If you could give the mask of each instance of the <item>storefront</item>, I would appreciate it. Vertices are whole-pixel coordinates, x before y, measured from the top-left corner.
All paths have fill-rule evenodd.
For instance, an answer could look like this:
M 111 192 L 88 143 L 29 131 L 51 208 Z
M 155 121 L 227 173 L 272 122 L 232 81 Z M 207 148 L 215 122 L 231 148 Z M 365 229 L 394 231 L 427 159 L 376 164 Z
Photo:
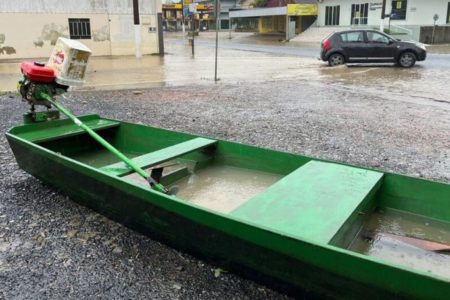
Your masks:
M 257 32 L 262 33 L 277 34 L 284 35 L 288 41 L 289 40 L 306 29 L 316 20 L 318 10 L 317 4 L 288 4 L 287 6 L 263 8 L 259 8 L 240 10 L 236 10 L 230 11 L 230 22 L 235 25 L 232 27 L 235 28 L 236 24 L 240 24 L 245 19 L 253 21 L 257 20 Z
M 189 12 L 188 5 L 185 5 L 183 10 L 183 4 L 179 3 L 179 4 L 162 4 L 163 18 L 163 29 L 166 31 L 181 31 L 182 29 L 183 21 L 185 24 L 185 28 L 191 29 L 191 13 Z M 200 31 L 204 30 L 208 30 L 215 21 L 213 14 L 213 8 L 212 4 L 208 3 L 206 4 L 196 4 L 196 13 L 194 13 L 195 25 L 195 29 Z

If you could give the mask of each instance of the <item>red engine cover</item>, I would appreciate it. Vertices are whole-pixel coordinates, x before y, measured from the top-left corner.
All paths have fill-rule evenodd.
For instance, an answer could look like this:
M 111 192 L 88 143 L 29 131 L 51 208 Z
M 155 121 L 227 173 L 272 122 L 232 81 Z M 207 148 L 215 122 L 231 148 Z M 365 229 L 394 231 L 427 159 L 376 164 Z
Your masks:
M 44 65 L 38 63 L 32 62 L 26 61 L 28 62 L 23 62 L 21 65 L 21 71 L 24 75 L 28 77 L 30 81 L 36 82 L 39 83 L 50 83 L 54 81 L 55 79 L 55 75 L 54 70 Z

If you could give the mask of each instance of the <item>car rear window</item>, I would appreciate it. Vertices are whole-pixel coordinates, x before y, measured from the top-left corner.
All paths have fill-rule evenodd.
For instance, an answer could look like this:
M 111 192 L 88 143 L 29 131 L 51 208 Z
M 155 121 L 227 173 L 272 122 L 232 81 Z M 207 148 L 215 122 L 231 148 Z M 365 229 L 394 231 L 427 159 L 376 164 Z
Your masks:
M 349 43 L 364 42 L 363 32 L 359 32 L 358 31 L 354 32 L 350 32 L 342 33 L 340 35 L 342 41 L 346 43 Z

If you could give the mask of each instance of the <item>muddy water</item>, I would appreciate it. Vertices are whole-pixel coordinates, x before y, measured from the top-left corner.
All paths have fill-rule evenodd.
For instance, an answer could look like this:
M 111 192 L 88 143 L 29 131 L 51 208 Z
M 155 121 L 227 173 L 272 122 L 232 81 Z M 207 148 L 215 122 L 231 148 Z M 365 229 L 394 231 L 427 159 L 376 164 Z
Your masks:
M 106 149 L 101 148 L 94 151 L 90 151 L 79 153 L 75 155 L 67 155 L 70 157 L 81 162 L 89 165 L 95 167 L 101 167 L 118 162 L 119 161 L 117 157 Z M 122 150 L 122 153 L 129 158 L 133 158 L 137 156 L 137 154 L 127 152 Z
M 203 207 L 216 211 L 224 213 L 230 212 L 242 204 L 280 179 L 281 175 L 274 174 L 239 168 L 227 166 L 213 166 L 200 170 L 174 184 L 180 189 L 176 196 L 181 199 L 191 202 Z
M 445 244 L 450 244 L 450 224 L 429 219 L 419 216 L 393 210 L 376 211 L 373 215 L 372 215 L 362 233 L 358 236 L 350 247 L 350 250 L 376 257 L 397 264 L 438 275 L 450 278 L 450 253 L 437 253 L 429 251 L 416 247 L 397 239 L 395 235 L 412 237 L 420 239 L 424 239 Z M 366 233 L 370 232 L 374 239 L 368 239 Z

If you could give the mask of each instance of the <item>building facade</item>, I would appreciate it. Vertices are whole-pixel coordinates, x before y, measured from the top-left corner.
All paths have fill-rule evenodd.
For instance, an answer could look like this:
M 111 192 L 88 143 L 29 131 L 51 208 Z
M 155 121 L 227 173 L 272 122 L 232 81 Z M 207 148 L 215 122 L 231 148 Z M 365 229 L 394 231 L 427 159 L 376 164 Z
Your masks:
M 402 27 L 410 27 L 434 25 L 434 16 L 438 14 L 437 25 L 444 25 L 450 23 L 450 0 L 387 0 L 385 13 L 386 17 L 383 24 Z M 379 26 L 381 21 L 382 0 L 369 1 L 359 0 L 319 0 L 319 11 L 318 26 L 345 26 L 360 25 Z
M 289 40 L 307 29 L 310 25 L 314 23 L 317 17 L 318 11 L 318 6 L 315 1 L 307 0 L 299 0 L 293 1 L 287 0 L 279 1 L 268 1 L 264 7 L 253 8 L 230 11 L 230 19 L 232 20 L 233 28 L 238 27 L 242 20 L 249 20 L 256 21 L 257 25 L 257 32 L 261 33 L 276 34 L 281 34 L 285 36 L 285 40 Z
M 132 1 L 111 0 L 22 0 L 20 1 L 0 1 L 0 60 L 5 59 L 40 57 L 48 57 L 58 37 L 65 37 L 79 40 L 92 50 L 92 55 L 132 55 L 136 53 L 135 42 L 135 30 Z M 140 21 L 141 53 L 150 54 L 158 52 L 158 40 L 157 13 L 161 11 L 161 0 L 139 0 Z

